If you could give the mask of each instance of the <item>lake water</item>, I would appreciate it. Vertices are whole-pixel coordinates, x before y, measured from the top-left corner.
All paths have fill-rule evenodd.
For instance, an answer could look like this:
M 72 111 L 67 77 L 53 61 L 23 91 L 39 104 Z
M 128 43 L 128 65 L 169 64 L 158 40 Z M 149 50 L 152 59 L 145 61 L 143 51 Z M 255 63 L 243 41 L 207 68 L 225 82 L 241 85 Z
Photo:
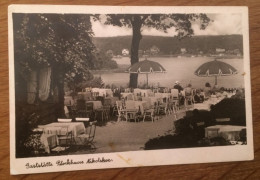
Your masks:
M 179 81 L 184 88 L 190 82 L 194 88 L 203 88 L 208 81 L 213 86 L 215 82 L 215 77 L 199 77 L 194 74 L 195 70 L 201 65 L 206 62 L 214 60 L 210 57 L 193 57 L 195 58 L 183 57 L 178 58 L 176 57 L 166 57 L 168 58 L 160 57 L 151 57 L 147 59 L 149 60 L 156 61 L 162 65 L 166 69 L 167 73 L 155 73 L 149 74 L 149 85 L 165 87 L 172 87 L 175 81 Z M 235 88 L 244 87 L 244 79 L 242 75 L 243 71 L 243 59 L 221 59 L 220 61 L 225 62 L 231 65 L 238 70 L 238 74 L 230 76 L 224 76 L 218 77 L 218 83 L 219 87 L 231 88 Z M 126 86 L 129 82 L 129 73 L 123 73 L 101 72 L 103 73 L 95 74 L 95 76 L 101 76 L 105 84 L 113 84 L 117 85 Z M 130 65 L 130 58 L 125 57 L 118 59 L 114 60 L 120 65 Z M 138 79 L 138 85 L 146 84 L 146 74 L 139 74 Z M 139 59 L 144 61 L 144 58 Z

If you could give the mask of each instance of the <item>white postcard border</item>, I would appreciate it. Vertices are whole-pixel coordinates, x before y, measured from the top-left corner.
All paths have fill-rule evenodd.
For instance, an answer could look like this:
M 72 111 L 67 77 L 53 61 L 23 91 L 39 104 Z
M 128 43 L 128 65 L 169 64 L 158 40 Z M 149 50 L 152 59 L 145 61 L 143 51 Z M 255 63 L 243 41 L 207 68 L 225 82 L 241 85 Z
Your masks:
M 9 69 L 10 123 L 10 168 L 11 174 L 19 174 L 38 173 L 62 171 L 111 168 L 162 165 L 200 163 L 235 161 L 252 160 L 254 157 L 253 144 L 252 119 L 251 96 L 250 69 L 249 51 L 248 16 L 248 7 L 204 7 L 200 6 L 196 7 L 176 7 L 156 6 L 150 7 L 132 6 L 72 6 L 68 5 L 64 6 L 56 5 L 51 6 L 47 5 L 10 5 L 8 13 Z M 241 146 L 227 146 L 215 147 L 193 148 L 177 149 L 159 150 L 139 151 L 119 152 L 113 153 L 91 154 L 60 156 L 29 158 L 15 158 L 15 117 L 14 62 L 13 30 L 12 13 L 19 13 L 17 12 L 24 13 L 96 13 L 94 14 L 103 13 L 175 13 L 241 13 L 243 22 L 243 37 L 244 59 L 244 70 L 246 97 L 246 101 L 247 145 Z M 85 162 L 83 164 L 71 165 L 57 166 L 57 161 L 62 161 L 66 162 L 67 160 L 75 162 L 81 161 Z M 28 168 L 27 164 L 32 165 L 38 163 L 46 167 Z M 89 159 L 96 160 L 99 162 L 97 162 L 90 163 Z M 102 158 L 111 162 L 101 162 Z

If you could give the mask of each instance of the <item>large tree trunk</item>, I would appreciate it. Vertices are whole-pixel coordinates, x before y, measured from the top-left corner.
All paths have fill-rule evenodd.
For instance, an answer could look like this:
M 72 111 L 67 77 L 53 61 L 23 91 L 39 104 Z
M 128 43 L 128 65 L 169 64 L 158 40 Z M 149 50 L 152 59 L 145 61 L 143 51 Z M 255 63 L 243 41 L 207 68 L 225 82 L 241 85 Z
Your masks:
M 140 41 L 142 38 L 141 32 L 141 28 L 142 24 L 141 17 L 140 15 L 134 15 L 132 21 L 132 26 L 133 32 L 131 48 L 131 65 L 133 65 L 135 63 L 139 62 L 138 52 L 139 48 Z M 138 83 L 138 74 L 130 74 L 130 78 L 129 87 L 134 88 L 136 88 Z
M 63 69 L 61 68 L 57 68 L 56 70 L 56 74 L 57 73 L 55 78 L 57 78 L 56 81 L 57 85 L 56 83 L 58 90 L 58 101 L 56 105 L 56 114 L 57 118 L 65 117 L 64 106 L 64 80 L 65 74 Z M 54 70 L 55 72 L 55 69 Z

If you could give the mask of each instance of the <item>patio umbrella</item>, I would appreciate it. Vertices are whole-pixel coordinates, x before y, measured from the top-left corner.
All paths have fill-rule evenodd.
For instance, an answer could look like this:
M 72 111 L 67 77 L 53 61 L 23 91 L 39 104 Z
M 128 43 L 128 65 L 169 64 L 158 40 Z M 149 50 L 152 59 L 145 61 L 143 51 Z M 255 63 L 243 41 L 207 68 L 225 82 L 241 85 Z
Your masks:
M 202 77 L 207 77 L 214 76 L 215 78 L 215 85 L 217 85 L 217 77 L 220 76 L 227 76 L 235 74 L 237 74 L 237 70 L 229 64 L 225 63 L 226 62 L 219 61 L 216 59 L 213 61 L 207 62 L 203 64 L 195 71 L 195 75 Z
M 165 73 L 166 71 L 164 67 L 160 64 L 157 62 L 152 61 L 148 60 L 143 60 L 145 61 L 141 61 L 134 64 L 128 68 L 126 72 L 131 73 L 146 74 L 147 82 L 147 87 L 148 85 L 148 74 L 153 73 Z

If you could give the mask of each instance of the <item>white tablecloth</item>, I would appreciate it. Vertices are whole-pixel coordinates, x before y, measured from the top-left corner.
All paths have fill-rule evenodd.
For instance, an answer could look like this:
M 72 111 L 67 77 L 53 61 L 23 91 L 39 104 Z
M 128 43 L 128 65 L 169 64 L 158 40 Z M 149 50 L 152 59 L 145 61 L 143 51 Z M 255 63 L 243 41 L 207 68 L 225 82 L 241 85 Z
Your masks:
M 56 122 L 54 123 L 48 124 L 40 127 L 44 128 L 43 129 L 44 134 L 60 135 L 64 135 L 66 132 L 70 132 L 71 131 L 74 137 L 76 137 L 80 134 L 85 132 L 85 127 L 83 122 L 72 122 L 66 123 L 60 122 Z
M 134 95 L 139 95 L 141 93 L 141 89 L 137 88 L 135 88 L 134 91 Z
M 112 97 L 113 97 L 113 93 L 111 89 L 106 89 L 96 88 L 92 88 L 92 92 L 98 92 L 99 94 L 99 96 Z
M 202 103 L 198 103 L 193 105 L 193 109 L 204 110 L 210 111 L 210 105 L 212 105 L 206 102 Z
M 246 129 L 246 127 L 245 126 L 241 126 L 223 125 L 217 125 L 213 126 L 210 126 L 205 128 L 205 137 L 209 138 L 218 137 L 222 137 L 226 139 L 226 140 L 235 141 L 239 140 L 239 135 L 242 129 Z
M 59 143 L 57 135 L 47 134 L 42 134 L 41 138 L 40 136 L 40 141 L 43 145 L 45 150 L 45 152 L 50 153 L 50 148 L 53 148 L 59 145 Z

